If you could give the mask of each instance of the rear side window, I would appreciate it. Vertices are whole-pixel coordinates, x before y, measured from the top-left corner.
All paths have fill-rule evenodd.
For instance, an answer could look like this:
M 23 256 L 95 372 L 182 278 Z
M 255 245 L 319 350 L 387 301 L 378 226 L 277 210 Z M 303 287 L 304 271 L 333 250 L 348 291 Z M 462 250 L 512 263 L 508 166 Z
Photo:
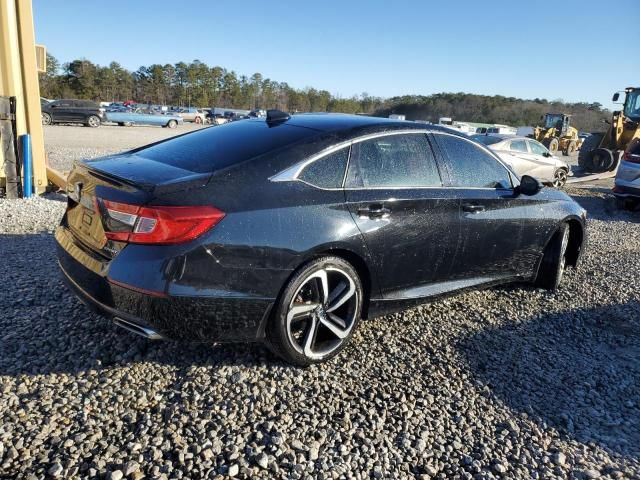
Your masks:
M 198 173 L 209 173 L 255 157 L 294 143 L 301 140 L 319 134 L 315 130 L 283 124 L 270 128 L 263 120 L 247 120 L 204 129 L 133 151 L 139 155 L 162 163 Z
M 510 150 L 514 151 L 525 152 L 525 154 L 528 150 L 527 149 L 526 142 L 523 140 L 515 140 L 517 141 L 512 141 L 510 144 Z
M 352 188 L 416 187 L 433 187 L 442 185 L 441 180 L 431 148 L 425 134 L 402 134 L 385 136 L 353 144 L 347 177 L 346 186 Z
M 298 178 L 314 186 L 322 188 L 338 188 L 342 187 L 346 167 L 349 154 L 349 147 L 346 147 L 327 155 L 313 162 L 303 169 Z
M 509 174 L 506 168 L 502 165 L 491 155 L 470 141 L 451 135 L 435 134 L 438 143 L 448 157 L 453 185 L 458 187 L 479 188 L 511 188 L 512 186 Z

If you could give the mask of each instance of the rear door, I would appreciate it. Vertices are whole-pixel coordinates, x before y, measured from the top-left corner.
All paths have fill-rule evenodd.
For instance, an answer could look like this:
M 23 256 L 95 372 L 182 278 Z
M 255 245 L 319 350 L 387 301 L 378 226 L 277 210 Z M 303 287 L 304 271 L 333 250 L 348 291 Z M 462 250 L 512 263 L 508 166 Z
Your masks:
M 439 167 L 425 133 L 386 133 L 353 142 L 345 184 L 345 197 L 351 213 L 364 239 L 373 261 L 383 296 L 388 299 L 418 297 L 422 296 L 418 287 L 446 279 L 449 274 L 452 256 L 456 251 L 459 234 L 458 213 L 459 204 L 454 192 L 444 187 Z
M 73 106 L 71 100 L 60 100 L 52 103 L 51 108 L 51 112 L 53 120 L 59 122 L 72 121 L 72 112 Z
M 465 138 L 441 132 L 434 132 L 433 136 L 439 147 L 438 153 L 445 161 L 452 185 L 452 189 L 461 200 L 460 211 L 460 242 L 452 269 L 452 276 L 457 279 L 485 279 L 489 281 L 503 277 L 509 277 L 530 271 L 530 263 L 536 259 L 527 254 L 526 242 L 524 238 L 529 207 L 525 197 L 514 194 L 511 175 L 506 167 L 486 148 Z
M 507 142 L 508 154 L 502 156 L 502 159 L 514 170 L 517 175 L 521 176 L 526 174 L 528 175 L 532 175 L 531 171 L 535 171 L 536 165 L 528 147 L 526 140 L 522 139 L 517 139 Z

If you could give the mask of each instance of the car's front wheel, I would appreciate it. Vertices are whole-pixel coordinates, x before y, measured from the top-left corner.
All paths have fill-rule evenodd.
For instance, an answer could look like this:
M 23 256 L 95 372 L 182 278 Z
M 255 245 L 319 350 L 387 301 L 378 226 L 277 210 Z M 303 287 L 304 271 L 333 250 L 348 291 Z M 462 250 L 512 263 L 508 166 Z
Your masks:
M 354 268 L 348 262 L 338 257 L 328 256 L 313 260 L 295 273 L 282 292 L 267 331 L 267 342 L 272 351 L 290 363 L 300 366 L 304 366 L 325 361 L 337 355 L 347 344 L 360 318 L 363 300 L 363 292 L 360 279 Z
M 42 113 L 42 117 L 41 115 L 43 125 L 51 125 L 52 123 L 52 118 L 50 114 L 46 113 Z
M 558 289 L 564 273 L 566 265 L 566 256 L 570 232 L 569 226 L 564 222 L 556 232 L 546 248 L 538 272 L 535 283 L 541 287 L 553 291 Z
M 172 129 L 176 128 L 178 124 L 176 120 L 171 120 L 165 125 L 169 128 Z
M 552 184 L 555 188 L 563 188 L 567 181 L 568 174 L 566 170 L 562 168 L 558 168 L 554 173 L 554 176 Z

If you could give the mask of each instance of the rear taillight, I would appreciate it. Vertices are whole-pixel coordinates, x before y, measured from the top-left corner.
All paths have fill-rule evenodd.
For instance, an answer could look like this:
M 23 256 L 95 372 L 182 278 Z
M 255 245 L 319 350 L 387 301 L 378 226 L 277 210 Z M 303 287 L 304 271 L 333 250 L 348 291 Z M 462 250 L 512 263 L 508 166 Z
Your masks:
M 218 209 L 208 206 L 140 206 L 99 199 L 98 203 L 103 222 L 106 237 L 111 240 L 131 243 L 148 244 L 174 244 L 186 242 L 195 239 L 210 229 L 222 220 L 226 214 Z
M 635 154 L 630 153 L 632 152 L 626 151 L 623 156 L 623 159 L 628 162 L 633 163 L 640 163 L 640 154 L 635 153 Z

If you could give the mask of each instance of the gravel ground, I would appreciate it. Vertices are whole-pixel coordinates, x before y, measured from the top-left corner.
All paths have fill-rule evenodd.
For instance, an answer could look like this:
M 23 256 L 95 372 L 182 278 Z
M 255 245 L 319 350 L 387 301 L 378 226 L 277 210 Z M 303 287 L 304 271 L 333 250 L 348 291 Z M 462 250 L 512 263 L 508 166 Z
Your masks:
M 590 211 L 589 246 L 581 270 L 569 272 L 559 293 L 553 294 L 522 285 L 463 294 L 394 315 L 362 323 L 345 352 L 328 364 L 298 370 L 283 364 L 258 345 L 208 346 L 145 341 L 90 313 L 63 285 L 57 272 L 52 231 L 64 209 L 63 196 L 19 201 L 0 200 L 0 249 L 3 253 L 0 332 L 0 478 L 227 478 L 578 478 L 640 478 L 640 304 L 636 287 L 640 263 L 640 213 L 617 212 L 604 189 L 574 189 L 570 192 Z
M 180 125 L 175 129 L 150 126 L 141 126 L 123 127 L 112 125 L 102 125 L 96 129 L 82 126 L 60 125 L 43 126 L 45 139 L 45 150 L 48 155 L 50 166 L 63 172 L 69 171 L 75 160 L 86 159 L 124 151 L 205 127 L 192 123 Z

